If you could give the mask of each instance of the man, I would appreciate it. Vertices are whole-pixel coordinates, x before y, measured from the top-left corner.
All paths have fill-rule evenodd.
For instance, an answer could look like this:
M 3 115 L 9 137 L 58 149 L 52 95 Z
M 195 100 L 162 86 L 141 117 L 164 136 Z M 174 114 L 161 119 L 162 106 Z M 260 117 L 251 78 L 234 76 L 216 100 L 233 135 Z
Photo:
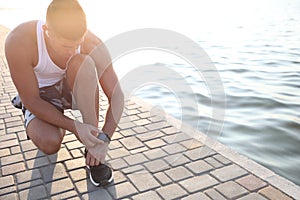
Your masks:
M 26 131 L 27 135 L 40 150 L 47 154 L 53 154 L 59 151 L 66 129 L 71 132 L 86 146 L 86 164 L 90 171 L 90 178 L 93 184 L 97 186 L 104 185 L 112 181 L 112 173 L 110 168 L 104 164 L 109 142 L 117 126 L 123 111 L 124 99 L 117 77 L 113 69 L 109 55 L 103 43 L 91 32 L 87 29 L 85 13 L 77 0 L 53 0 L 47 9 L 46 22 L 40 21 L 32 21 L 21 24 L 11 31 L 6 40 L 5 47 L 5 52 L 12 79 L 20 95 L 13 100 L 14 105 L 22 108 L 24 114 Z M 98 130 L 99 102 L 99 83 L 109 102 L 104 124 L 101 131 Z M 83 118 L 83 123 L 69 118 L 63 114 L 64 109 L 79 108 Z

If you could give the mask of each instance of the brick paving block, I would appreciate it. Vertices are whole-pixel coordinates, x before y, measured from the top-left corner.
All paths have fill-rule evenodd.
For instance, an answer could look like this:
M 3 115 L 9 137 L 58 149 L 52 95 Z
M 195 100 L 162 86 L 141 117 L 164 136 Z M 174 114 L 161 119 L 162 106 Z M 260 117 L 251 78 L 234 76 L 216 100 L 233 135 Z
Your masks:
M 1 135 L 0 137 L 0 141 L 5 141 L 17 139 L 16 135 L 14 134 L 4 134 L 6 135 Z
M 142 153 L 138 153 L 138 154 L 131 155 L 126 157 L 124 157 L 124 160 L 130 165 L 134 165 L 142 163 L 148 161 L 148 160 Z
M 79 168 L 85 167 L 86 163 L 85 165 L 85 158 L 81 157 L 83 158 L 79 158 L 65 161 L 65 163 L 67 170 L 71 170 Z
M 209 200 L 211 199 L 204 194 L 200 192 L 193 194 L 186 197 L 181 200 Z
M 206 162 L 215 168 L 220 168 L 224 166 L 223 164 L 214 158 L 213 157 L 209 157 L 205 159 Z
M 197 175 L 210 171 L 214 168 L 206 162 L 202 160 L 197 160 L 199 161 L 191 162 L 185 166 L 187 167 L 187 168 L 193 172 L 193 173 Z
M 67 132 L 65 136 L 64 135 L 63 143 L 66 143 L 76 141 L 78 140 L 76 136 L 74 135 L 76 134 L 70 133 L 68 134 Z
M 248 190 L 251 191 L 255 191 L 264 187 L 268 184 L 267 183 L 256 177 L 252 175 L 247 175 L 249 176 L 243 177 L 241 178 L 236 181 L 237 182 Z
M 163 137 L 165 135 L 159 130 L 155 130 L 153 131 L 148 131 L 144 133 L 141 133 L 136 135 L 140 140 L 144 142 L 155 139 Z
M 43 199 L 47 198 L 48 195 L 46 191 L 45 186 L 41 185 L 39 186 L 34 187 L 24 190 L 20 191 L 19 194 L 21 200 L 34 199 Z
M 218 184 L 218 181 L 214 178 L 206 174 L 207 175 L 197 176 L 179 182 L 179 184 L 189 192 L 191 193 L 206 189 L 213 186 Z
M 135 200 L 162 200 L 161 196 L 160 198 L 159 195 L 154 191 L 149 191 L 147 192 L 138 194 L 138 195 L 131 197 Z
M 137 126 L 139 127 L 134 127 L 132 130 L 136 131 L 134 132 L 139 134 L 147 132 L 148 130 L 142 126 Z
M 77 169 L 69 172 L 69 175 L 71 179 L 75 182 L 82 180 L 87 178 L 87 173 L 86 169 L 80 168 L 81 169 Z
M 46 155 L 41 151 L 37 149 L 35 149 L 33 150 L 24 152 L 23 154 L 25 158 L 25 160 L 30 160 L 35 158 L 46 157 Z
M 9 175 L 11 176 L 8 176 L 0 177 L 0 188 L 3 188 L 14 185 L 15 183 L 14 184 L 14 180 L 13 176 Z
M 69 178 L 65 178 L 67 179 L 58 180 L 54 182 L 51 182 L 46 185 L 47 190 L 49 194 L 54 195 L 60 193 L 65 192 L 69 190 L 73 190 L 74 189 L 74 185 Z
M 18 146 L 19 145 L 19 141 L 18 143 L 17 139 L 13 139 L 15 140 L 1 141 L 0 142 L 0 149 L 3 149 L 15 146 Z
M 130 151 L 132 155 L 133 154 L 136 154 L 144 152 L 149 150 L 149 148 L 145 146 L 141 147 L 136 149 L 134 149 Z
M 190 140 L 186 140 L 179 143 L 185 147 L 185 148 L 189 150 L 197 148 L 204 146 L 204 144 L 197 140 L 193 139 L 188 139 Z
M 180 165 L 183 165 L 190 162 L 191 161 L 187 158 L 181 153 L 177 154 L 176 154 L 168 156 L 165 157 L 164 160 L 167 161 L 168 164 L 173 167 L 176 167 Z
M 70 153 L 72 157 L 71 159 L 74 158 L 72 159 L 77 158 L 78 158 L 83 156 L 82 152 L 78 149 L 74 149 L 70 151 Z
M 139 148 L 144 146 L 144 144 L 139 140 L 135 137 L 134 136 L 132 137 L 127 137 L 120 140 L 120 141 L 125 147 L 125 148 L 129 150 Z
M 143 171 L 145 172 L 140 172 L 128 175 L 128 177 L 137 189 L 141 192 L 147 191 L 148 190 L 152 190 L 160 186 L 160 185 L 153 177 L 149 172 L 147 172 Z
M 172 181 L 164 172 L 159 172 L 155 174 L 154 173 L 155 178 L 159 181 L 161 185 L 165 185 L 173 182 Z
M 215 200 L 226 200 L 226 198 L 217 191 L 215 189 L 211 188 L 205 191 L 203 192 L 212 199 Z
M 10 152 L 8 148 L 6 149 L 1 149 L 0 152 L 0 157 L 3 157 L 11 155 L 10 154 Z
M 123 139 L 123 136 L 120 132 L 116 131 L 113 135 L 111 139 L 112 141 L 121 139 L 122 137 Z
M 40 168 L 40 169 L 43 179 L 46 183 L 49 182 L 64 178 L 66 178 L 68 176 L 66 170 L 62 164 L 60 163 L 55 164 L 50 165 Z
M 113 184 L 118 184 L 124 182 L 128 180 L 124 174 L 120 171 L 113 171 Z
M 121 158 L 117 158 L 119 159 L 109 160 L 108 162 L 114 170 L 119 170 L 123 168 L 125 168 L 129 165 Z
M 163 147 L 161 148 L 169 154 L 173 154 L 181 152 L 183 152 L 187 149 L 181 145 L 177 143 L 173 144 L 171 144 Z
M 144 164 L 145 166 L 150 172 L 155 173 L 157 172 L 166 170 L 170 168 L 170 166 L 163 160 L 160 159 L 156 160 L 150 161 Z
M 166 136 L 162 138 L 165 141 L 170 144 L 174 143 L 178 143 L 183 141 L 191 139 L 192 138 L 188 135 L 184 133 L 180 132 L 172 135 L 170 135 Z
M 75 141 L 69 142 L 65 143 L 65 144 L 69 151 L 70 150 L 74 149 L 78 149 L 85 146 L 80 142 L 77 140 Z
M 51 200 L 55 200 L 68 199 L 76 200 L 80 200 L 80 198 L 79 198 L 77 193 L 74 191 L 68 191 L 66 192 L 52 196 L 51 195 Z
M 276 199 L 285 200 L 292 200 L 292 198 L 291 198 L 285 194 L 283 193 L 279 190 L 274 188 L 275 187 L 269 186 L 265 188 L 264 188 L 259 191 L 259 195 L 260 194 L 267 198 L 271 200 L 278 200 Z
M 8 128 L 6 129 L 6 133 L 9 134 L 14 133 L 14 134 L 18 132 L 25 131 L 25 128 L 23 124 L 21 124 L 21 125 L 13 127 Z
M 222 182 L 223 182 L 237 178 L 241 177 L 242 176 L 247 174 L 248 172 L 240 167 L 234 164 L 232 165 L 226 166 L 222 168 L 217 169 L 211 172 L 211 174 L 221 181 Z
M 172 126 L 168 127 L 166 127 L 161 130 L 165 133 L 165 134 L 170 135 L 180 132 L 178 129 Z
M 116 149 L 108 151 L 108 154 L 111 159 L 114 159 L 124 157 L 128 155 L 130 155 L 129 151 L 123 148 L 118 148 L 120 149 Z
M 196 148 L 198 149 L 189 150 L 184 153 L 188 158 L 195 161 L 195 160 L 204 159 L 208 157 L 212 156 L 217 153 L 216 152 L 210 148 L 206 146 L 202 146 L 204 147 Z
M 16 173 L 21 172 L 26 170 L 25 165 L 24 163 L 17 163 L 13 164 L 5 166 L 2 167 L 2 175 L 4 176 L 11 175 Z
M 231 199 L 239 197 L 248 193 L 248 191 L 244 188 L 236 183 L 232 181 L 231 181 L 224 183 L 217 186 L 216 185 L 216 190 L 217 190 L 226 197 L 226 198 Z
M 173 168 L 166 171 L 164 172 L 174 181 L 178 181 L 189 178 L 193 176 L 193 174 L 185 168 L 181 166 L 178 167 L 174 168 Z
M 128 136 L 135 137 L 136 133 L 136 132 L 131 129 L 124 129 L 126 130 L 121 130 L 120 133 L 121 134 L 125 137 L 130 137 Z
M 130 166 L 126 168 L 122 169 L 122 171 L 124 174 L 128 174 L 135 173 L 140 171 L 144 171 L 146 169 L 141 165 L 136 165 L 134 166 Z
M 23 126 L 24 123 L 20 120 L 18 121 L 7 122 L 6 125 L 7 128 L 10 128 L 18 126 Z
M 133 122 L 138 126 L 144 126 L 151 123 L 152 122 L 147 119 L 140 119 Z
M 132 128 L 137 126 L 132 122 L 129 121 L 129 122 L 122 123 L 122 120 L 118 125 L 119 129 L 122 130 L 123 130 L 127 129 Z
M 16 193 L 9 193 L 11 194 L 7 194 L 3 196 L 0 196 L 0 199 L 3 200 L 7 200 L 18 199 L 18 194 Z
M 65 148 L 61 148 L 57 153 L 47 157 L 50 159 L 51 163 L 61 162 L 72 159 L 72 155 L 71 157 L 70 152 L 69 150 Z
M 223 164 L 226 165 L 232 164 L 231 163 L 231 161 L 223 156 L 219 154 L 218 154 L 214 156 L 213 157 Z
M 16 147 L 12 147 L 10 148 L 11 154 L 20 154 L 21 152 L 21 150 L 19 146 L 14 146 Z
M 125 183 L 118 184 L 110 187 L 108 189 L 109 193 L 112 195 L 113 199 L 122 199 L 128 196 L 130 196 L 134 195 L 138 193 L 137 189 L 131 184 L 129 182 L 125 182 Z
M 24 152 L 32 150 L 36 150 L 37 148 L 33 143 L 31 140 L 28 140 L 20 142 L 20 147 L 21 145 L 22 152 Z
M 44 183 L 42 179 L 37 179 L 33 180 L 30 180 L 32 181 L 22 183 L 17 185 L 19 191 L 22 190 L 31 188 L 36 186 L 43 185 Z
M 4 157 L 1 157 L 1 165 L 3 166 L 16 163 L 20 162 L 24 162 L 23 155 L 21 154 L 17 154 L 15 155 L 8 156 Z
M 19 141 L 22 141 L 27 140 L 27 136 L 26 132 L 19 132 L 16 134 L 18 137 Z
M 4 196 L 6 196 L 8 194 L 16 191 L 16 186 L 14 185 L 12 186 L 10 186 L 2 188 L 0 191 L 0 199 L 3 199 L 1 197 Z
M 185 190 L 184 190 L 178 185 L 174 183 L 170 185 L 164 186 L 158 189 L 157 191 L 162 198 L 165 199 L 171 200 L 172 199 L 180 199 L 188 194 L 187 193 Z
M 164 127 L 166 123 L 164 121 L 160 121 L 158 122 L 152 123 L 144 126 L 146 127 L 146 128 L 151 131 L 155 130 L 159 130 L 163 128 Z
M 44 166 L 49 165 L 50 163 L 48 159 L 46 158 L 48 157 L 38 157 L 40 158 L 36 158 L 31 160 L 27 160 L 26 162 L 28 169 L 38 168 Z
M 167 144 L 162 140 L 160 139 L 155 139 L 153 140 L 152 140 L 145 142 L 145 146 L 146 145 L 151 149 L 152 149 L 164 146 L 165 145 Z
M 244 197 L 237 199 L 240 200 L 268 200 L 259 194 L 255 193 L 252 193 Z
M 85 200 L 94 200 L 99 199 L 108 200 L 112 200 L 112 198 L 107 191 L 107 190 L 100 188 L 102 189 L 95 190 L 97 191 L 90 192 L 86 194 L 85 194 L 81 197 Z
M 152 149 L 145 152 L 143 152 L 146 157 L 151 160 L 156 159 L 157 159 L 167 156 L 168 154 L 164 151 L 162 149 L 158 148 L 159 149 Z
M 16 180 L 18 184 L 25 182 L 30 181 L 37 179 L 40 179 L 41 178 L 41 174 L 39 169 L 34 169 L 32 170 L 28 170 L 24 172 L 19 172 L 21 173 L 16 174 Z
M 75 181 L 75 186 L 77 190 L 80 194 L 83 194 L 88 192 L 90 193 L 94 191 L 99 189 L 99 188 L 94 186 L 89 179 L 90 178 L 87 178 L 80 181 L 76 182 Z

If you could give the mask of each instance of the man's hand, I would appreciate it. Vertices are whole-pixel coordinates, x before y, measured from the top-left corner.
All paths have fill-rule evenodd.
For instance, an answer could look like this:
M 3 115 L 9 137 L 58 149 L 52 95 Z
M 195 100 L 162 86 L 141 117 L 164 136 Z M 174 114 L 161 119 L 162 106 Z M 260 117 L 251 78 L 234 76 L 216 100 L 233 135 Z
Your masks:
M 91 148 L 97 145 L 97 144 L 101 144 L 104 142 L 95 137 L 99 132 L 99 130 L 95 127 L 91 125 L 83 123 L 76 121 L 75 122 L 75 126 L 77 134 L 77 135 L 82 143 L 87 147 L 87 149 Z
M 102 163 L 102 164 L 105 163 L 105 159 L 108 149 L 108 143 L 106 143 L 100 140 L 101 142 L 101 144 L 97 144 L 93 147 L 92 148 L 88 148 L 88 152 L 86 158 L 86 164 L 89 166 L 97 166 Z

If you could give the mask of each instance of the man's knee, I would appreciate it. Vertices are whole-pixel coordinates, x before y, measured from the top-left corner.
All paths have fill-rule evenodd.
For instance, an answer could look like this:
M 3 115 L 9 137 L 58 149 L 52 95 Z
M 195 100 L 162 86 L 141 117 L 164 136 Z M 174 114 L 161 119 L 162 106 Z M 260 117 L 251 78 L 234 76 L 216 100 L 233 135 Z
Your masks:
M 56 138 L 48 138 L 50 139 L 45 139 L 42 145 L 38 146 L 40 147 L 38 148 L 46 154 L 49 155 L 57 153 L 60 149 L 62 140 L 60 138 L 54 139 Z

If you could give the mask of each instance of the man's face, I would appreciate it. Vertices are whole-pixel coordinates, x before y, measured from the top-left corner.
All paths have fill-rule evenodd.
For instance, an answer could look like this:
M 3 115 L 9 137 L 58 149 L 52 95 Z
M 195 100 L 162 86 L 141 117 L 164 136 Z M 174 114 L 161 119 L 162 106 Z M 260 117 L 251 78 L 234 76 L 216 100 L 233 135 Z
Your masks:
M 79 46 L 83 43 L 84 39 L 84 36 L 81 38 L 77 40 L 71 40 L 63 38 L 57 35 L 52 29 L 47 26 L 44 26 L 44 29 L 49 41 L 51 49 L 64 58 L 69 58 L 77 53 Z

